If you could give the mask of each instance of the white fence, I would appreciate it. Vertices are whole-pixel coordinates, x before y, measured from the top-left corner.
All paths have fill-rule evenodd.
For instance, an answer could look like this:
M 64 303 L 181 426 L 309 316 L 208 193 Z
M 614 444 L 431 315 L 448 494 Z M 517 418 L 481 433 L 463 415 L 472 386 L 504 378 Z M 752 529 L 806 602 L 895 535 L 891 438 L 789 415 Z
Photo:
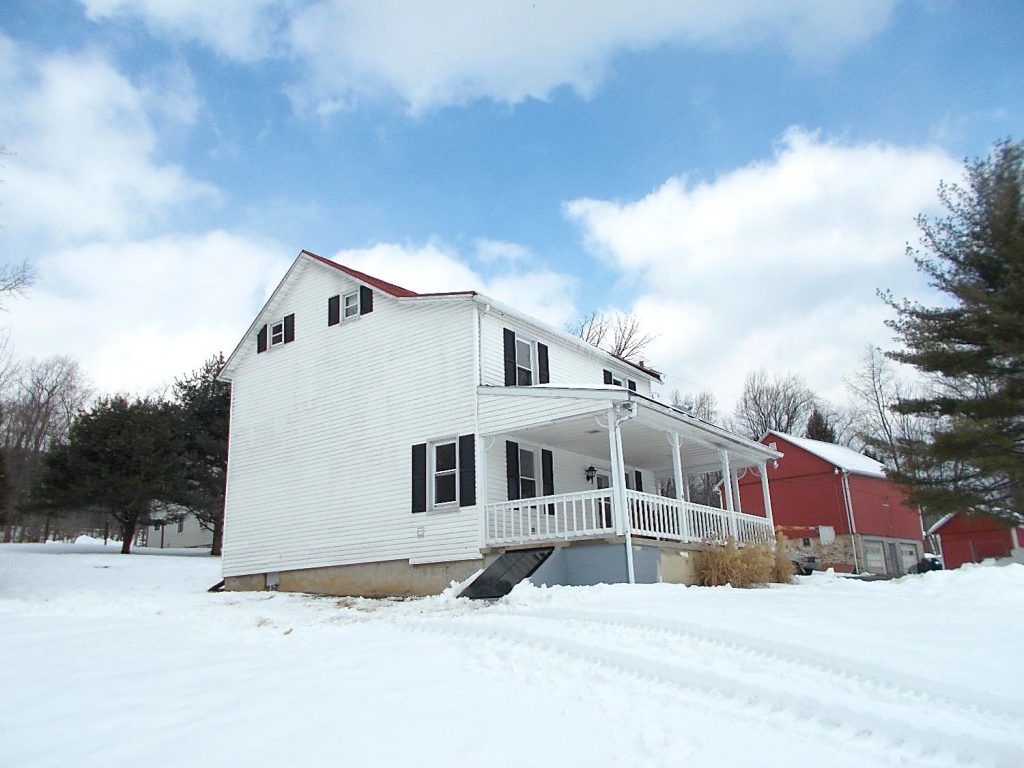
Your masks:
M 612 493 L 611 488 L 502 502 L 486 506 L 486 541 L 490 545 L 591 538 L 614 535 L 616 528 L 612 513 Z M 742 543 L 771 541 L 774 535 L 766 517 L 724 510 L 637 491 L 626 490 L 628 514 L 632 533 L 637 536 L 684 542 L 694 542 L 704 540 L 722 541 L 731 537 Z

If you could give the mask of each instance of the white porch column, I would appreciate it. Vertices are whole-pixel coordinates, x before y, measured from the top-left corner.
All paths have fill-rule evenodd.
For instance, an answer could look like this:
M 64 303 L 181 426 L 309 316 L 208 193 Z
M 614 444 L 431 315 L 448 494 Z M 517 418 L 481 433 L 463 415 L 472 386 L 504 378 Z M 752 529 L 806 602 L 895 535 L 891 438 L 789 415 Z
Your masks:
M 625 489 L 625 468 L 621 437 L 620 421 L 614 408 L 608 412 L 609 446 L 611 470 L 610 486 L 612 501 L 612 511 L 617 534 L 625 536 L 627 583 L 635 583 L 635 577 L 632 548 L 631 526 L 628 516 L 628 507 Z
M 738 512 L 742 512 L 742 502 L 739 484 L 739 470 L 735 468 L 732 472 L 732 478 L 735 510 Z
M 729 513 L 728 517 L 729 523 L 730 534 L 735 540 L 738 536 L 735 513 L 732 476 L 727 449 L 719 449 L 720 458 L 722 463 L 722 484 L 724 492 L 724 496 L 725 508 Z
M 774 536 L 773 512 L 772 511 L 767 473 L 767 463 L 761 463 L 759 468 L 761 477 L 761 482 L 765 512 L 768 523 L 771 530 Z
M 684 502 L 688 500 L 688 489 L 682 472 L 681 449 L 681 441 L 678 433 L 670 433 L 669 441 L 672 448 L 673 474 L 676 499 L 679 503 L 678 516 L 678 527 L 682 541 L 689 541 L 688 518 Z

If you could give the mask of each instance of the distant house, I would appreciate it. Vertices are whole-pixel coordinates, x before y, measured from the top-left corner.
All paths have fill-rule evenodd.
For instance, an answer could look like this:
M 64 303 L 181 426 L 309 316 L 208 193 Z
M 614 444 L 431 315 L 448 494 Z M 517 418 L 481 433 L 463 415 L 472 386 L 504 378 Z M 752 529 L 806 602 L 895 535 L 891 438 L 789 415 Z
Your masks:
M 796 548 L 817 555 L 821 567 L 843 572 L 868 572 L 876 574 L 902 575 L 918 563 L 923 555 L 923 530 L 919 512 L 909 505 L 902 490 L 887 478 L 882 464 L 847 447 L 770 431 L 762 439 L 763 443 L 782 452 L 784 456 L 768 468 L 774 521 Z M 763 507 L 759 493 L 761 478 L 749 472 L 738 480 L 741 511 L 763 514 Z
M 155 522 L 147 528 L 146 546 L 154 548 L 188 548 L 211 547 L 213 542 L 213 531 L 204 528 L 196 517 L 192 513 L 183 512 L 176 514 L 169 514 L 165 520 Z
M 653 397 L 652 385 L 661 375 L 646 366 L 621 359 L 500 302 L 472 291 L 420 294 L 305 251 L 301 252 L 226 362 L 220 377 L 232 387 L 222 572 L 229 590 L 269 589 L 368 596 L 433 594 L 492 565 L 504 586 L 531 575 L 551 585 L 693 580 L 691 552 L 704 538 L 768 541 L 772 535 L 771 518 L 739 513 L 729 496 L 725 510 L 691 503 L 681 496 L 686 475 L 722 470 L 727 477 L 780 457 L 776 451 L 682 412 Z M 655 492 L 663 478 L 676 479 L 671 499 Z
M 937 538 L 939 551 L 945 568 L 956 568 L 966 563 L 976 563 L 989 558 L 1003 558 L 1012 557 L 1024 563 L 1024 526 L 1013 526 L 989 515 L 969 515 L 961 513 L 952 513 L 943 517 L 930 528 L 928 534 Z

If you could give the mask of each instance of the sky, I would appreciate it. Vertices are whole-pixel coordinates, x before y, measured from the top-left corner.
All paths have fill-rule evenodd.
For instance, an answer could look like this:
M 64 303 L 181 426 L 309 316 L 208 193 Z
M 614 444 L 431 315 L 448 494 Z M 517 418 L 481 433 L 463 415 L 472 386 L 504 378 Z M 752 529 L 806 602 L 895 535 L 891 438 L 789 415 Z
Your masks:
M 937 186 L 960 179 L 964 159 L 987 155 L 994 140 L 1019 135 L 1024 113 L 1024 3 L 975 0 L 867 0 L 843 4 L 801 0 L 736 0 L 728 3 L 586 0 L 401 3 L 334 0 L 7 0 L 0 8 L 0 179 L 0 261 L 33 263 L 39 279 L 25 297 L 8 301 L 0 320 L 19 359 L 68 354 L 78 359 L 98 393 L 156 393 L 218 351 L 230 352 L 300 249 L 307 249 L 417 291 L 476 289 L 560 327 L 591 310 L 633 312 L 655 337 L 644 357 L 665 374 L 664 393 L 711 390 L 729 412 L 749 370 L 800 374 L 817 393 L 838 403 L 866 345 L 894 348 L 878 289 L 925 302 L 940 302 L 905 252 L 919 237 L 915 216 L 940 213 Z

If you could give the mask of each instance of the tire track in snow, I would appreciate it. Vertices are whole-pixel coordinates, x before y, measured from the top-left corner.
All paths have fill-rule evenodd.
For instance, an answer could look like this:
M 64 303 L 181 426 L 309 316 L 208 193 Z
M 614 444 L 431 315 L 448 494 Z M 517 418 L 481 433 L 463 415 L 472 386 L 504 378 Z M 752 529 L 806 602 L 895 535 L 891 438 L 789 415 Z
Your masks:
M 938 701 L 972 715 L 988 719 L 995 717 L 1006 722 L 1006 726 L 1024 729 L 1024 712 L 1019 702 L 997 694 L 973 691 L 954 684 L 944 684 L 922 676 L 887 668 L 883 678 L 873 665 L 809 647 L 784 643 L 730 630 L 709 628 L 699 623 L 620 612 L 597 611 L 566 608 L 553 611 L 515 609 L 501 616 L 520 616 L 561 623 L 568 620 L 581 623 L 613 627 L 634 632 L 641 628 L 728 650 L 733 649 L 804 668 L 810 668 L 848 682 L 853 681 L 902 696 L 909 695 L 932 704 Z M 984 695 L 984 704 L 976 697 Z
M 895 750 L 901 759 L 938 766 L 987 765 L 1000 768 L 1018 768 L 1024 764 L 1024 750 L 1020 745 L 961 732 L 924 728 L 912 721 L 894 719 L 872 712 L 854 708 L 826 697 L 804 703 L 793 702 L 791 694 L 757 683 L 703 668 L 674 663 L 614 647 L 607 647 L 607 635 L 580 638 L 556 636 L 547 631 L 532 631 L 521 626 L 509 626 L 502 620 L 522 618 L 521 614 L 507 614 L 501 617 L 465 617 L 460 621 L 425 619 L 406 625 L 411 629 L 457 638 L 501 642 L 503 652 L 514 650 L 516 646 L 557 656 L 601 671 L 621 674 L 632 680 L 701 698 L 705 704 L 717 704 L 729 714 L 741 713 L 772 724 L 813 723 L 823 736 L 846 747 L 869 747 L 890 757 Z M 758 652 L 735 645 L 729 651 L 758 660 Z M 566 622 L 544 617 L 548 626 L 566 629 Z M 932 713 L 907 707 L 921 719 L 929 718 Z M 673 649 L 673 660 L 686 661 Z M 650 639 L 650 632 L 635 633 Z

